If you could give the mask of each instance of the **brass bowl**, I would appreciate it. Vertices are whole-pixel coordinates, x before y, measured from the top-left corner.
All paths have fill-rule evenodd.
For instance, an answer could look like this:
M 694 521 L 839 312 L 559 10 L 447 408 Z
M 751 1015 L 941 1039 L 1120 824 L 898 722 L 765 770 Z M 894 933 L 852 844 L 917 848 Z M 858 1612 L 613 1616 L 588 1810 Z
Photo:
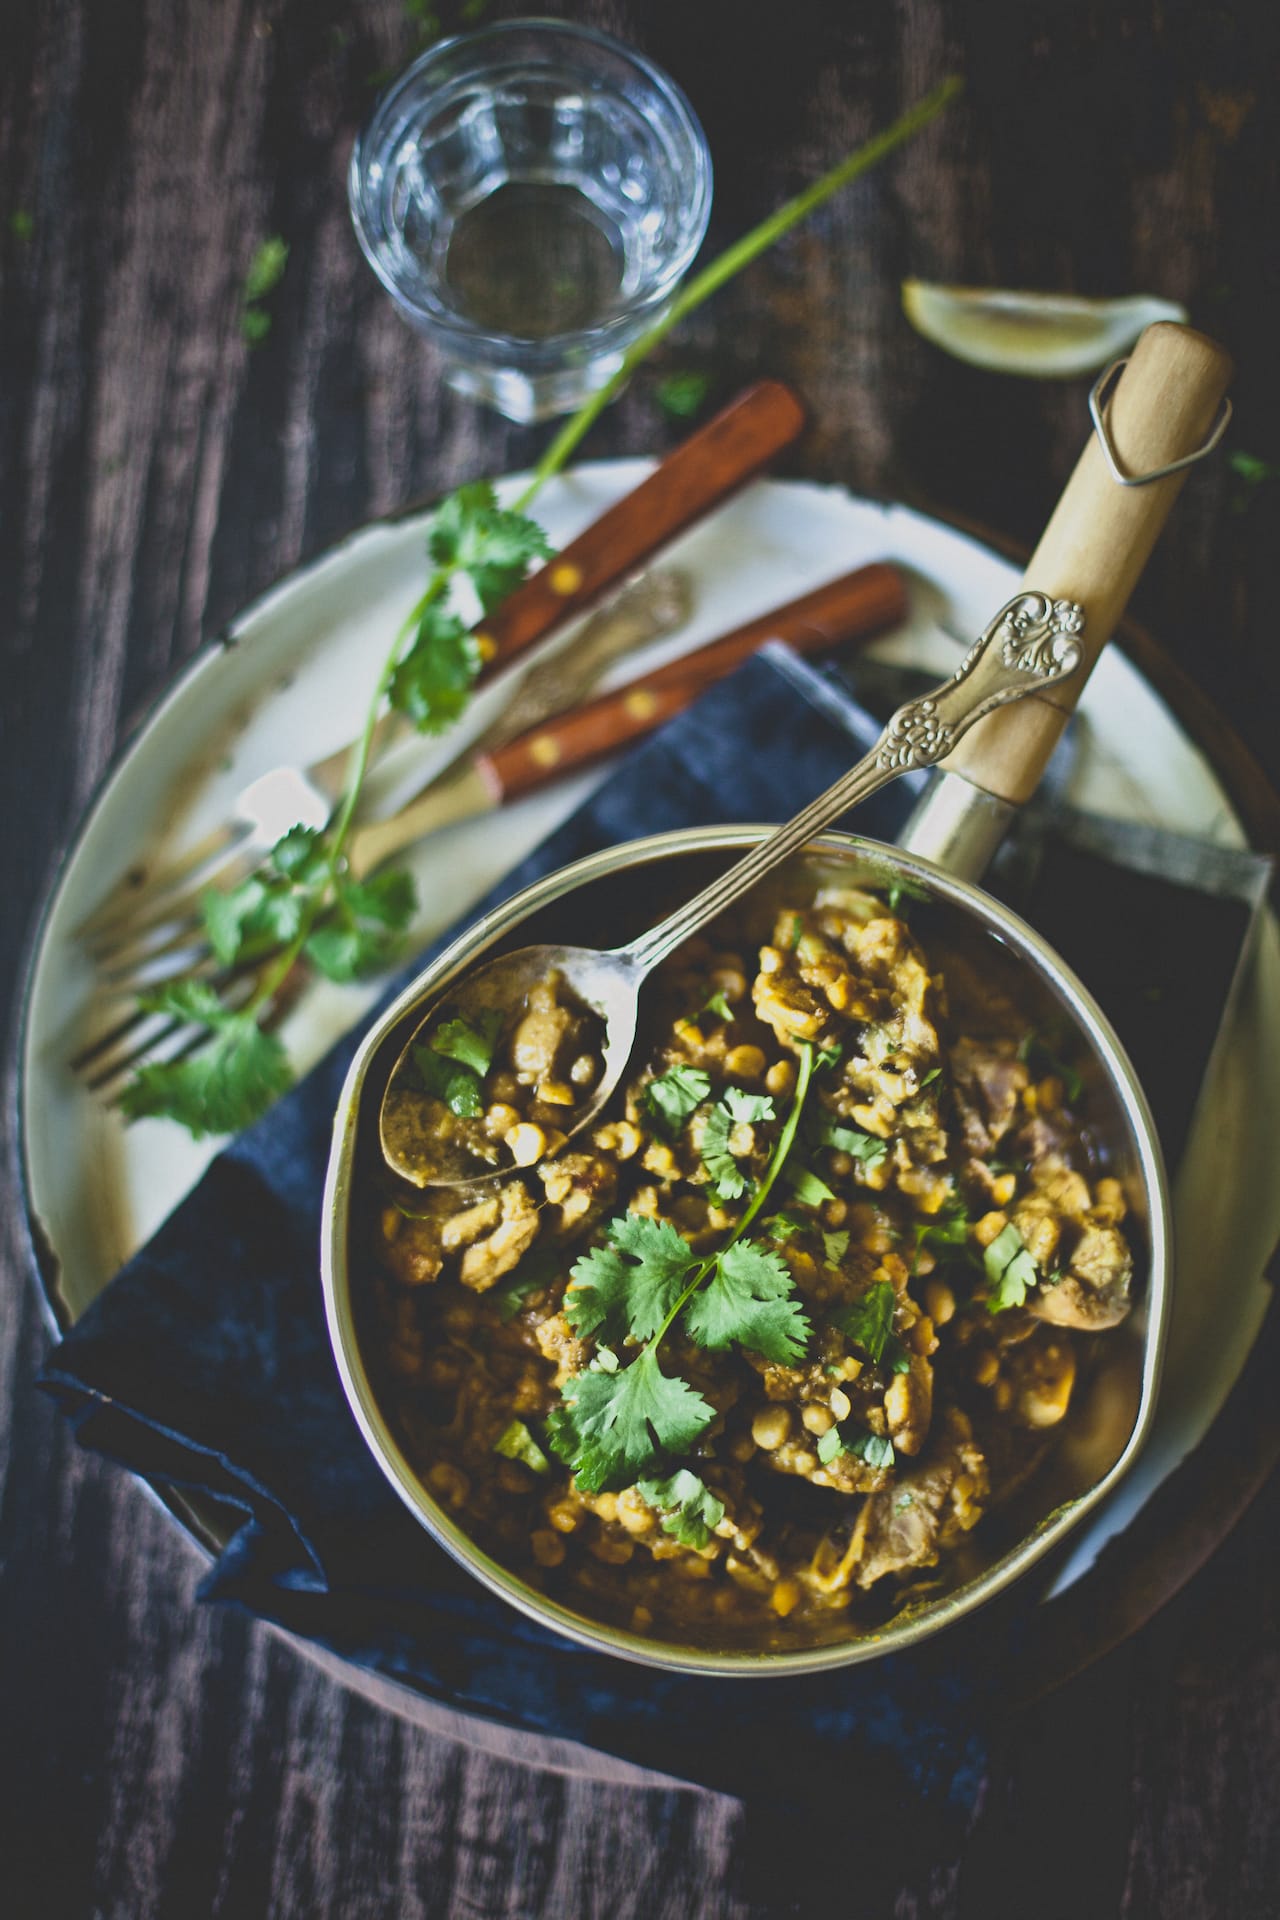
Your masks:
M 406 989 L 370 1032 L 350 1068 L 337 1111 L 325 1192 L 322 1273 L 330 1338 L 347 1397 L 367 1443 L 398 1496 L 438 1543 L 485 1585 L 544 1626 L 592 1648 L 671 1670 L 708 1675 L 791 1675 L 842 1666 L 913 1646 L 995 1597 L 1057 1546 L 1112 1491 L 1143 1445 L 1153 1415 L 1171 1290 L 1169 1202 L 1162 1159 L 1146 1099 L 1110 1025 L 1085 988 L 1030 926 L 973 884 L 914 854 L 843 834 L 827 834 L 791 865 L 849 885 L 903 882 L 971 941 L 992 941 L 1018 964 L 1026 1001 L 1068 1022 L 1077 1039 L 1089 1123 L 1124 1189 L 1140 1291 L 1128 1319 L 1099 1340 L 1083 1391 L 1050 1455 L 1021 1494 L 989 1513 L 942 1569 L 955 1582 L 862 1630 L 836 1615 L 820 1645 L 708 1646 L 644 1637 L 553 1601 L 487 1553 L 430 1493 L 406 1457 L 379 1402 L 361 1343 L 351 1240 L 362 1224 L 360 1197 L 378 1164 L 378 1111 L 388 1076 L 422 1003 L 486 954 L 536 940 L 620 943 L 652 924 L 665 902 L 687 896 L 768 831 L 755 826 L 673 831 L 598 853 L 542 879 L 478 922 Z

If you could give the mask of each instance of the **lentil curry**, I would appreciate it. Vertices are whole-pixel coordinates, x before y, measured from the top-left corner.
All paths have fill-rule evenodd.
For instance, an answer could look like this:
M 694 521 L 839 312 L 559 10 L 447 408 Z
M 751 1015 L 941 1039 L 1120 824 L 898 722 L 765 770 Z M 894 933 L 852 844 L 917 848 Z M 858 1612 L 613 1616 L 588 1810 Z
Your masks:
M 929 913 L 850 886 L 824 885 L 782 905 L 762 945 L 738 922 L 687 943 L 650 983 L 629 1078 L 590 1136 L 557 1153 L 552 1132 L 517 1172 L 466 1191 L 415 1191 L 385 1176 L 361 1288 L 362 1336 L 380 1400 L 422 1482 L 489 1553 L 562 1604 L 647 1636 L 763 1650 L 847 1638 L 963 1575 L 969 1532 L 1028 1485 L 1064 1428 L 1098 1341 L 1128 1313 L 1135 1279 L 1122 1195 L 1085 1120 L 1079 1077 L 1029 1025 L 1014 966 L 1004 976 L 928 931 Z M 594 1077 L 590 1015 L 562 1005 L 552 977 L 490 1037 L 478 1130 L 531 1126 L 528 1090 L 589 1085 Z

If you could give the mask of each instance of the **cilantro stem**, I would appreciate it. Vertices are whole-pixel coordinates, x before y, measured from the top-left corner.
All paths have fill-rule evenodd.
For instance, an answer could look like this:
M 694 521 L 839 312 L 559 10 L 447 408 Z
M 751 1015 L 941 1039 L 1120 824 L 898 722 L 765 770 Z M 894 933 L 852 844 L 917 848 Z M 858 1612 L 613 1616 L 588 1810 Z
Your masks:
M 794 1099 L 786 1121 L 774 1147 L 768 1167 L 753 1200 L 721 1246 L 699 1263 L 691 1279 L 679 1296 L 656 1333 L 646 1345 L 647 1350 L 656 1349 L 684 1307 L 698 1290 L 717 1263 L 743 1236 L 760 1210 L 786 1161 L 797 1132 L 813 1070 L 814 1050 L 810 1043 L 802 1043 Z

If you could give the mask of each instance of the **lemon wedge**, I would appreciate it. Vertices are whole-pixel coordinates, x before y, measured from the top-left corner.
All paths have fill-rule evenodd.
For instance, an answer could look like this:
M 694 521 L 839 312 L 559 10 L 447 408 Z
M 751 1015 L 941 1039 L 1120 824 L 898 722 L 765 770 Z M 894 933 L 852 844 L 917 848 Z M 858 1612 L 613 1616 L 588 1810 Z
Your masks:
M 941 285 L 912 279 L 902 282 L 902 304 L 908 319 L 920 334 L 955 357 L 979 367 L 1026 377 L 1065 378 L 1097 371 L 1131 347 L 1146 327 L 1159 320 L 1187 321 L 1186 309 L 1175 303 L 1146 295 L 1109 299 Z

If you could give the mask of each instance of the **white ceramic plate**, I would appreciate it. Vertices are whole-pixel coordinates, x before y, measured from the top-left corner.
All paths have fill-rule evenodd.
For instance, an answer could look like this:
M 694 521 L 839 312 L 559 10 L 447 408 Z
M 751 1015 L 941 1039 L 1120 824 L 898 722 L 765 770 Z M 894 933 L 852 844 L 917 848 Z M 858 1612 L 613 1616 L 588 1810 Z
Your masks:
M 67 1067 L 93 977 L 72 933 L 123 871 L 158 852 L 173 856 L 225 818 L 238 789 L 282 760 L 314 758 L 349 739 L 389 642 L 425 578 L 422 520 L 373 525 L 270 592 L 195 660 L 147 718 L 95 801 L 56 879 L 34 955 L 22 1052 L 22 1153 L 32 1220 L 57 1272 L 50 1299 L 61 1321 L 74 1320 L 192 1186 L 216 1150 L 159 1121 L 126 1128 L 76 1082 Z M 1260 1275 L 1280 1233 L 1280 1189 L 1273 1178 L 1272 1144 L 1280 1132 L 1280 939 L 1269 921 L 1197 1118 L 1175 1194 L 1177 1276 L 1166 1372 L 1154 1433 L 1134 1471 L 1085 1529 L 1055 1591 L 1072 1582 L 1205 1433 L 1242 1367 L 1270 1297 Z M 758 482 L 668 551 L 695 581 L 695 615 L 686 629 L 638 657 L 648 668 L 865 561 L 893 559 L 913 578 L 912 619 L 874 649 L 885 657 L 952 671 L 957 653 L 936 626 L 975 635 L 1015 588 L 1017 569 L 974 540 L 912 511 L 797 482 Z M 1147 682 L 1119 653 L 1104 656 L 1083 698 L 1083 739 L 1069 797 L 1080 806 L 1237 846 L 1244 836 L 1212 771 Z M 594 772 L 436 836 L 411 858 L 424 910 L 415 931 L 423 943 L 458 918 L 578 804 L 600 774 Z M 537 511 L 560 545 L 643 478 L 651 463 L 630 460 L 585 465 L 547 488 Z M 378 989 L 317 984 L 282 1030 L 293 1059 L 305 1070 L 359 1017 Z M 505 696 L 496 682 L 446 744 L 407 748 L 415 784 L 491 718 Z

